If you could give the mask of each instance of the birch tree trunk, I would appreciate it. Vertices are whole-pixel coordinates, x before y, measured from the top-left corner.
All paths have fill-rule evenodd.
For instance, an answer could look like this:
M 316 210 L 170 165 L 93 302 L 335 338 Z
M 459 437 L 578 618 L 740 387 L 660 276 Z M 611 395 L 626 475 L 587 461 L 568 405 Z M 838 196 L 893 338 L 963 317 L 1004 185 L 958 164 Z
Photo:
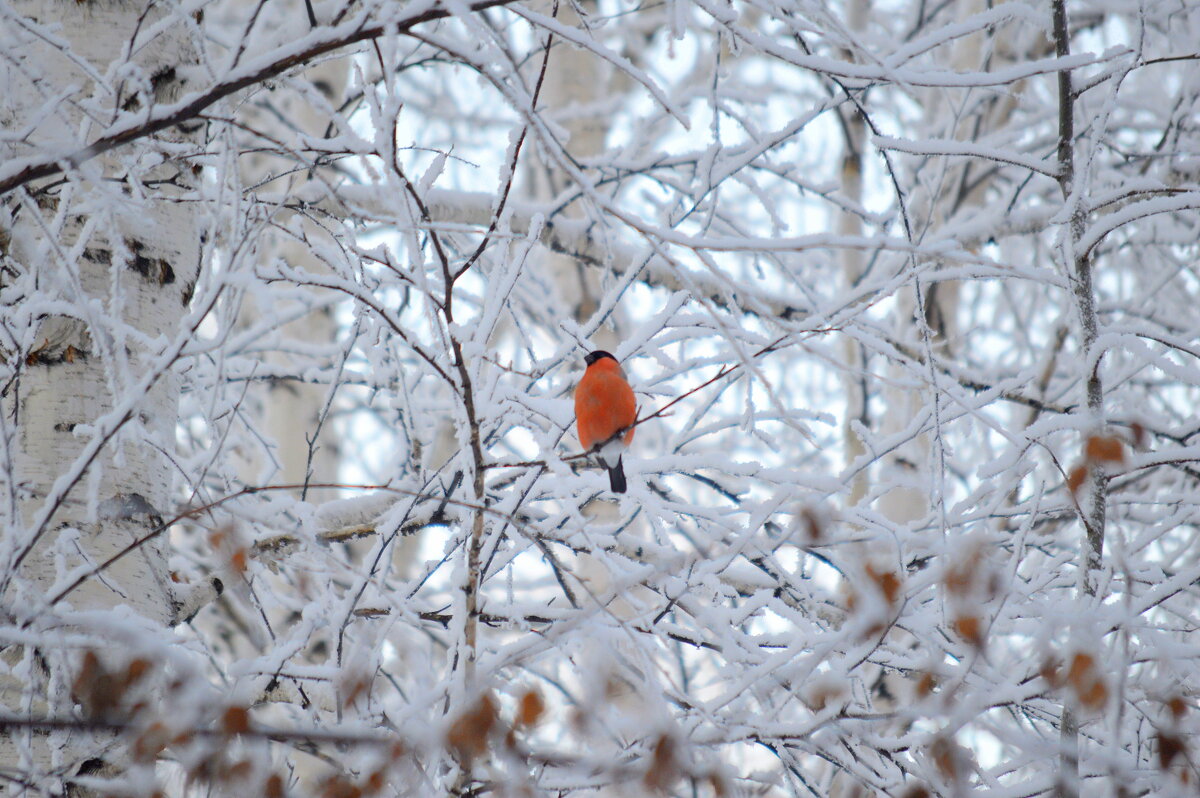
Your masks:
M 271 464 L 255 463 L 247 481 L 254 484 L 268 474 L 272 482 L 306 486 L 298 492 L 311 501 L 330 494 L 328 490 L 309 490 L 308 484 L 338 482 L 339 446 L 328 414 L 338 385 L 306 381 L 300 377 L 313 366 L 335 372 L 347 354 L 340 345 L 329 292 L 311 287 L 311 310 L 297 320 L 279 326 L 275 365 L 283 372 L 296 377 L 269 381 L 259 409 L 266 421 L 265 427 L 276 447 Z M 246 127 L 261 133 L 264 142 L 318 141 L 338 132 L 337 122 L 320 103 L 336 109 L 344 101 L 350 70 L 345 59 L 332 59 L 313 66 L 296 79 L 307 84 L 308 95 L 288 90 L 265 92 L 260 103 L 245 108 Z M 241 176 L 243 185 L 282 198 L 326 195 L 343 179 L 327 164 L 305 169 L 293 160 L 265 154 L 247 158 Z M 317 276 L 330 272 L 313 248 L 330 244 L 330 232 L 313 218 L 282 208 L 277 221 L 284 231 L 268 237 L 259 258 L 268 263 L 278 259 L 294 269 Z M 277 311 L 272 307 L 248 309 L 252 318 Z M 299 4 L 291 4 L 277 13 L 304 14 Z M 328 353 L 328 363 L 320 354 Z
M 179 607 L 167 570 L 165 538 L 158 536 L 104 569 L 102 576 L 79 579 L 160 527 L 173 513 L 173 452 L 179 384 L 171 368 L 188 338 L 175 333 L 196 285 L 201 255 L 196 206 L 185 201 L 194 180 L 190 166 L 173 158 L 203 131 L 200 124 L 165 131 L 136 154 L 117 149 L 60 178 L 43 181 L 3 197 L 0 305 L 22 335 L 5 347 L 1 430 L 17 479 L 4 487 L 5 556 L 1 584 L 4 611 L 31 629 L 75 628 L 74 612 L 123 607 L 153 628 L 175 622 Z M 21 2 L 13 6 L 25 19 L 5 23 L 4 50 L 17 58 L 0 63 L 1 127 L 24 134 L 0 142 L 0 163 L 34 154 L 33 145 L 74 153 L 108 125 L 178 96 L 194 53 L 183 17 L 132 2 Z M 2 681 L 4 713 L 40 715 L 70 712 L 73 697 L 62 689 L 80 656 L 76 645 L 58 647 L 10 645 L 3 658 L 28 678 L 8 676 Z M 16 764 L 29 781 L 59 791 L 78 774 L 120 769 L 123 753 L 97 750 L 77 737 L 10 733 L 0 740 L 0 762 Z M 52 759 L 56 776 L 46 781 L 40 774 Z
M 885 439 L 910 438 L 874 461 L 872 470 L 852 469 L 846 505 L 857 508 L 873 497 L 881 515 L 898 528 L 923 522 L 926 528 L 942 526 L 936 518 L 946 499 L 941 484 L 944 468 L 938 461 L 935 443 L 942 425 L 938 408 L 939 392 L 934 373 L 936 360 L 955 361 L 958 340 L 959 286 L 955 281 L 925 282 L 915 272 L 909 285 L 899 292 L 892 322 L 895 340 L 910 351 L 911 361 L 890 364 L 876 427 Z M 969 217 L 983 208 L 992 192 L 992 180 L 974 175 L 970 159 L 936 169 L 926 163 L 925 173 L 913 188 L 896 184 L 909 236 L 915 240 L 938 235 L 957 218 Z M 934 89 L 923 92 L 928 115 L 923 125 L 930 135 L 967 142 L 1005 127 L 1027 84 L 1016 82 L 1008 95 L 987 101 Z M 843 338 L 843 354 L 848 365 L 842 380 L 848 401 L 842 434 L 848 467 L 866 454 L 861 435 L 871 431 L 871 382 L 861 346 L 850 336 Z M 953 68 L 965 73 L 1041 55 L 1030 40 L 1015 41 L 1012 27 L 971 35 L 958 40 L 953 47 Z M 841 116 L 845 140 L 841 174 L 842 192 L 857 206 L 863 206 L 863 150 L 867 143 L 867 124 L 854 106 Z M 928 563 L 934 554 L 944 563 L 952 561 L 962 541 L 931 536 L 917 548 L 892 552 L 860 551 L 873 573 L 902 573 L 914 563 Z M 880 670 L 870 689 L 874 711 L 895 713 L 913 693 L 915 679 L 892 670 Z M 846 286 L 854 286 L 865 272 L 864 252 L 847 248 L 840 255 Z M 866 27 L 870 6 L 866 0 L 856 0 L 848 5 L 848 28 L 861 33 Z M 866 232 L 859 216 L 844 210 L 838 217 L 838 233 L 854 237 Z M 956 12 L 960 22 L 985 11 L 984 2 L 960 3 Z M 894 155 L 882 164 L 896 181 L 905 178 Z M 925 649 L 928 644 L 896 629 L 906 648 Z M 944 729 L 946 745 L 957 750 L 953 741 L 955 728 Z M 852 788 L 835 780 L 833 795 Z M 894 731 L 898 734 L 912 723 L 905 718 Z M 961 608 L 948 609 L 951 624 Z
M 552 50 L 542 92 L 543 106 L 554 111 L 558 123 L 567 134 L 566 148 L 577 161 L 585 165 L 587 161 L 603 153 L 609 124 L 602 110 L 609 94 L 612 70 L 592 53 L 559 42 Z M 565 304 L 577 322 L 585 323 L 599 308 L 601 270 L 590 267 L 568 255 L 549 252 L 545 254 L 548 270 Z M 533 199 L 548 202 L 569 188 L 569 178 L 549 160 L 529 162 L 538 166 L 529 170 Z M 575 7 L 566 3 L 547 3 L 543 13 L 553 13 L 562 24 L 578 27 L 581 21 Z M 613 349 L 619 341 L 611 320 L 598 329 L 593 337 L 594 348 Z M 565 215 L 570 218 L 581 219 L 586 217 L 586 207 L 580 200 L 567 207 Z M 592 3 L 583 3 L 577 8 L 592 9 Z

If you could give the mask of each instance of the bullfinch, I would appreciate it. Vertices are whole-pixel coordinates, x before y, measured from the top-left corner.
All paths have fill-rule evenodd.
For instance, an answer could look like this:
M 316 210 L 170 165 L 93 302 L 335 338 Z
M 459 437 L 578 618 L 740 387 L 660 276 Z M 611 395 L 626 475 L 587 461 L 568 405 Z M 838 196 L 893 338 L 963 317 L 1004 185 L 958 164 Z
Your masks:
M 575 391 L 575 404 L 578 436 L 583 449 L 588 450 L 599 444 L 597 459 L 609 471 L 611 490 L 616 493 L 624 493 L 627 487 L 621 456 L 634 437 L 633 425 L 637 412 L 635 395 L 615 357 L 608 352 L 597 350 L 585 355 L 586 370 Z M 621 430 L 626 430 L 622 435 L 617 435 Z

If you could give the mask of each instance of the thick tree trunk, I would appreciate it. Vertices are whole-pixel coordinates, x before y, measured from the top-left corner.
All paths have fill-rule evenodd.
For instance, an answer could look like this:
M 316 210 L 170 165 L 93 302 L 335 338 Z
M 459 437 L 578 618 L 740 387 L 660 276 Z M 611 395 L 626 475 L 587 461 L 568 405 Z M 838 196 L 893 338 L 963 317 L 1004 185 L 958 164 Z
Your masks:
M 265 477 L 272 482 L 293 485 L 337 482 L 340 457 L 338 438 L 329 419 L 333 387 L 299 380 L 282 380 L 269 384 L 259 406 L 267 431 L 276 447 L 273 458 L 274 471 L 263 462 L 251 463 L 245 480 L 254 485 Z M 243 115 L 247 129 L 261 132 L 265 138 L 251 142 L 247 149 L 279 141 L 290 142 L 300 135 L 315 141 L 339 133 L 325 108 L 318 108 L 311 97 L 292 90 L 268 93 L 259 104 L 245 107 Z M 312 288 L 313 310 L 295 321 L 280 326 L 278 351 L 271 360 L 283 371 L 301 375 L 316 365 L 336 369 L 338 362 L 313 362 L 314 354 L 326 350 L 332 359 L 345 356 L 345 345 L 337 340 L 338 328 L 328 303 L 329 292 Z M 298 170 L 295 159 L 273 156 L 267 151 L 242 159 L 242 183 L 260 192 L 283 196 L 324 194 L 326 186 L 335 186 L 343 179 L 329 166 Z M 308 217 L 293 218 L 290 211 L 282 209 L 277 220 L 284 229 L 302 231 L 302 239 L 290 233 L 280 233 L 265 239 L 271 243 L 259 252 L 263 264 L 282 259 L 289 267 L 321 277 L 329 274 L 329 267 L 319 259 L 311 242 L 330 245 L 330 232 Z M 333 59 L 306 70 L 302 76 L 331 107 L 338 108 L 345 97 L 350 68 L 347 60 Z M 310 501 L 328 497 L 332 491 L 303 488 L 300 492 Z M 251 323 L 264 311 L 275 312 L 277 308 L 248 307 L 247 322 Z M 285 13 L 304 15 L 301 4 L 289 4 Z
M 601 108 L 609 92 L 612 69 L 591 53 L 568 45 L 560 41 L 553 48 L 542 91 L 541 104 L 544 108 L 557 109 L 561 118 L 556 120 L 567 134 L 566 148 L 576 160 L 585 162 L 603 152 L 611 121 Z M 568 255 L 546 252 L 547 268 L 564 303 L 578 322 L 586 322 L 597 311 L 602 293 L 598 272 Z M 547 160 L 536 168 L 528 170 L 534 199 L 548 202 L 566 188 L 567 176 Z M 562 23 L 575 27 L 581 23 L 572 5 L 565 3 L 546 3 L 543 13 L 551 13 L 557 7 L 557 17 Z M 612 321 L 596 331 L 592 341 L 596 348 L 614 349 L 619 342 Z M 565 214 L 568 218 L 583 219 L 586 212 L 583 203 L 577 202 L 567 208 Z M 581 7 L 590 9 L 593 5 L 585 2 Z
M 1 600 L 6 612 L 36 628 L 53 614 L 70 629 L 76 625 L 69 611 L 126 607 L 153 625 L 174 622 L 177 604 L 167 572 L 165 538 L 161 535 L 67 592 L 63 589 L 160 525 L 173 511 L 172 480 L 178 384 L 171 371 L 181 343 L 176 333 L 197 280 L 200 256 L 195 206 L 180 201 L 191 185 L 191 169 L 147 149 L 138 152 L 116 151 L 95 159 L 62 181 L 46 181 L 3 197 L 3 281 L 0 301 L 22 335 L 4 351 L 3 428 L 15 478 L 4 506 L 5 554 Z M 0 125 L 10 134 L 0 146 L 0 162 L 51 150 L 76 151 L 112 123 L 179 94 L 185 66 L 194 56 L 184 25 L 166 22 L 163 11 L 139 3 L 15 3 L 22 24 L 7 20 L 2 48 L 11 59 L 0 66 L 0 93 L 5 99 Z M 36 662 L 42 681 L 9 677 L 2 684 L 5 714 L 70 714 L 72 697 L 44 690 L 79 658 L 79 650 L 54 650 L 48 637 L 46 647 L 10 647 L 3 652 L 7 662 Z M 86 761 L 94 771 L 98 756 L 119 770 L 119 753 L 95 751 L 82 737 L 13 737 L 0 738 L 0 762 L 16 764 L 34 782 L 51 757 L 59 758 L 48 786 L 71 778 Z M 159 139 L 162 154 L 200 131 L 166 130 Z

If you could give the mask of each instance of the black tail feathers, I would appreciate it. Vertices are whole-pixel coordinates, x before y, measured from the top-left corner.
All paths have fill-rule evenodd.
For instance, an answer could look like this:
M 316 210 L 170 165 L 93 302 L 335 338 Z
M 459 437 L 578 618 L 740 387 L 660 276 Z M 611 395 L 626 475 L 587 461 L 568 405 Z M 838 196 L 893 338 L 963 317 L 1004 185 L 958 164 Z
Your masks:
M 625 493 L 627 489 L 626 479 L 623 467 L 622 459 L 618 457 L 618 460 L 614 467 L 608 468 L 611 490 L 615 493 Z

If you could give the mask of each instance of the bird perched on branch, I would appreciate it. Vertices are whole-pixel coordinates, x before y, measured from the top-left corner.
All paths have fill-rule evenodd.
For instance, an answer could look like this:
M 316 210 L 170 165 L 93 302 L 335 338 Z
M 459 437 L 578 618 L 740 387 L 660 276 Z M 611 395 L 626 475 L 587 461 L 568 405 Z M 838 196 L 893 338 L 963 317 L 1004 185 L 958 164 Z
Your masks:
M 579 440 L 584 449 L 591 451 L 595 446 L 598 461 L 609 471 L 611 490 L 616 493 L 625 493 L 627 486 L 621 456 L 635 435 L 632 426 L 636 418 L 636 399 L 621 367 L 613 355 L 606 351 L 596 350 L 585 356 L 586 369 L 575 392 L 575 405 Z

